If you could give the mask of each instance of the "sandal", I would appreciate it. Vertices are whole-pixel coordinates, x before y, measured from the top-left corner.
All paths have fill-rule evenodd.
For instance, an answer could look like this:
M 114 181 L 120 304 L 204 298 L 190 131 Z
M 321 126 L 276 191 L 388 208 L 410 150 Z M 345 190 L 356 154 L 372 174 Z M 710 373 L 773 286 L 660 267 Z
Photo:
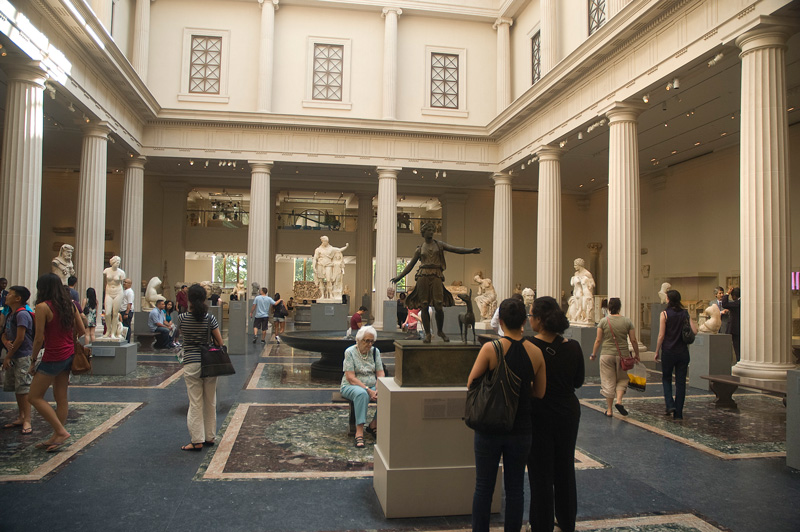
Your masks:
M 215 444 L 215 440 L 207 440 L 209 441 L 204 441 L 203 444 L 205 446 L 214 446 Z
M 367 426 L 366 428 L 365 426 L 365 431 L 371 435 L 374 439 L 377 439 L 377 428 L 378 427 L 374 428 Z
M 624 416 L 628 416 L 628 412 L 626 408 L 621 404 L 615 404 L 615 408 Z
M 181 450 L 186 451 L 201 451 L 203 448 L 203 443 L 191 443 L 181 447 Z
M 355 439 L 355 447 L 361 449 L 365 448 L 365 442 L 363 437 L 361 436 L 356 436 Z

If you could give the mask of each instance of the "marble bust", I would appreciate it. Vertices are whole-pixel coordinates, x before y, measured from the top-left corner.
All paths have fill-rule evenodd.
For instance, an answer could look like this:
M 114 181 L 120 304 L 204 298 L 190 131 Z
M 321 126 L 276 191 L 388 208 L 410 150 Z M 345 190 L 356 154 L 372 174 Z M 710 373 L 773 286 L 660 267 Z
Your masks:
M 719 307 L 714 302 L 705 309 L 703 313 L 707 318 L 699 327 L 698 331 L 701 332 L 715 334 L 719 332 L 721 325 L 721 315 Z
M 148 283 L 145 293 L 144 303 L 141 310 L 151 310 L 156 307 L 157 302 L 165 300 L 166 298 L 158 292 L 162 285 L 162 281 L 157 277 L 152 277 Z
M 535 292 L 531 287 L 527 287 L 522 290 L 521 294 L 523 298 L 526 309 L 530 309 L 531 305 L 533 305 L 535 298 Z
M 321 299 L 333 299 L 337 297 L 341 298 L 344 261 L 342 252 L 347 249 L 350 243 L 346 243 L 344 247 L 338 248 L 330 245 L 328 236 L 320 236 L 321 245 L 315 249 L 312 261 L 312 266 L 314 270 L 315 280 L 321 294 Z
M 103 338 L 118 339 L 124 339 L 123 328 L 120 322 L 120 318 L 119 314 L 124 297 L 123 283 L 126 276 L 125 272 L 119 268 L 121 261 L 120 256 L 112 256 L 109 262 L 110 266 L 104 269 L 103 274 L 105 281 L 105 297 L 104 304 L 107 328 Z
M 497 307 L 497 295 L 491 279 L 483 277 L 483 272 L 478 272 L 473 278 L 474 282 L 478 285 L 477 295 L 474 297 L 474 301 L 478 307 L 482 320 L 491 320 L 492 317 Z
M 594 326 L 594 302 L 593 295 L 595 284 L 592 274 L 585 267 L 585 262 L 581 257 L 574 260 L 574 267 L 575 273 L 571 279 L 570 284 L 573 288 L 573 294 L 569 299 L 567 316 L 571 324 L 582 326 Z
M 63 284 L 66 285 L 69 277 L 75 275 L 75 271 L 72 259 L 74 251 L 74 246 L 67 244 L 63 244 L 60 248 L 59 255 L 53 258 L 51 265 L 51 272 L 57 275 L 61 279 Z
M 658 293 L 660 299 L 660 303 L 665 304 L 667 303 L 667 294 L 666 294 L 671 288 L 671 284 L 667 282 L 663 283 L 662 283 L 660 291 Z

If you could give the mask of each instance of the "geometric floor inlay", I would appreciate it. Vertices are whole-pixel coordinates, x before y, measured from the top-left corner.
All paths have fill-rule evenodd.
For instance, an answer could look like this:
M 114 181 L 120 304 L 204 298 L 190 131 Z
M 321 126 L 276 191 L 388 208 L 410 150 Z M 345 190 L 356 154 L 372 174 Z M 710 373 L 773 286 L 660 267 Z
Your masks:
M 311 366 L 309 362 L 297 363 L 271 363 L 257 363 L 245 389 L 252 390 L 270 390 L 279 389 L 316 390 L 320 389 L 339 390 L 340 382 L 329 380 L 322 380 L 310 376 Z
M 624 401 L 630 415 L 621 417 L 616 411 L 613 419 L 627 422 L 724 459 L 764 458 L 785 456 L 786 420 L 786 410 L 779 398 L 757 394 L 736 394 L 735 398 L 740 408 L 734 410 L 714 407 L 714 395 L 703 395 L 687 396 L 684 408 L 684 419 L 680 421 L 664 415 L 664 400 L 660 397 L 627 397 Z M 582 399 L 581 404 L 599 412 L 605 412 L 605 399 Z
M 589 532 L 709 532 L 722 532 L 723 530 L 692 514 L 679 514 L 675 515 L 661 515 L 587 521 L 578 522 L 575 530 Z
M 176 360 L 168 361 L 139 361 L 134 371 L 126 375 L 97 375 L 87 374 L 70 376 L 70 386 L 85 387 L 120 388 L 152 388 L 163 389 L 181 378 L 183 374 L 183 368 Z
M 0 482 L 15 481 L 38 481 L 53 473 L 57 468 L 67 462 L 88 445 L 119 423 L 144 403 L 122 402 L 118 403 L 102 402 L 70 402 L 66 428 L 71 435 L 68 446 L 64 446 L 57 452 L 48 453 L 43 449 L 36 449 L 35 445 L 48 439 L 52 433 L 50 425 L 45 422 L 34 409 L 32 413 L 32 435 L 22 435 L 18 429 L 0 429 Z M 15 403 L 0 403 L 0 427 L 16 419 L 18 410 Z

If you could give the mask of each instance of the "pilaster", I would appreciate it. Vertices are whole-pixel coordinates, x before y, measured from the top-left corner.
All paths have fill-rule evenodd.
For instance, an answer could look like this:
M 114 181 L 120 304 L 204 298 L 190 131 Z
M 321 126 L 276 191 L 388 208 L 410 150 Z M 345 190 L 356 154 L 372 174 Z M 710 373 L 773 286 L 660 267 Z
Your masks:
M 272 112 L 272 90 L 274 70 L 274 35 L 275 13 L 278 9 L 278 0 L 258 0 L 261 7 L 261 20 L 259 42 L 258 98 L 257 105 L 257 111 L 264 113 Z
M 558 0 L 541 0 L 540 5 L 541 69 L 542 78 L 548 72 L 557 64 L 559 59 L 558 52 L 558 27 L 557 10 Z
M 396 120 L 397 78 L 398 30 L 398 18 L 403 13 L 401 9 L 394 7 L 387 7 L 382 10 L 382 15 L 385 19 L 384 46 L 383 73 L 383 120 Z
M 150 28 L 150 8 L 151 0 L 136 0 L 136 8 L 134 18 L 133 49 L 132 54 L 132 65 L 139 75 L 143 82 L 147 83 L 149 52 Z
M 512 90 L 511 79 L 511 58 L 510 35 L 510 28 L 513 24 L 513 20 L 509 18 L 501 18 L 497 19 L 493 25 L 493 29 L 497 30 L 497 59 L 496 63 L 497 69 L 497 113 L 499 113 L 507 107 L 511 101 Z

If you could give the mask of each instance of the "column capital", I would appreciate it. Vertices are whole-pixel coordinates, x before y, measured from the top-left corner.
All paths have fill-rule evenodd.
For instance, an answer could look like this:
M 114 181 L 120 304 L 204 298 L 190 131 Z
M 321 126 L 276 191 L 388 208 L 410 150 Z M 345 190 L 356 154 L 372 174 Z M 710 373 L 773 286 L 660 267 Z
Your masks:
M 636 122 L 640 114 L 644 111 L 648 109 L 648 105 L 643 103 L 621 102 L 615 102 L 600 111 L 599 115 L 605 115 L 609 120 L 609 124 L 620 122 Z
M 494 182 L 494 186 L 503 185 L 508 185 L 510 186 L 513 180 L 512 176 L 510 174 L 503 172 L 495 172 L 491 177 Z
M 107 122 L 103 121 L 93 121 L 86 124 L 81 128 L 84 134 L 84 137 L 97 137 L 107 141 L 108 135 L 111 130 Z
M 380 179 L 397 179 L 397 175 L 402 169 L 402 167 L 376 167 L 376 170 Z
M 394 12 L 398 18 L 404 12 L 398 7 L 386 7 L 382 9 L 382 15 L 381 13 L 382 18 L 385 18 L 389 13 Z
M 262 8 L 266 5 L 272 6 L 276 12 L 279 8 L 279 0 L 258 0 L 259 3 Z
M 793 29 L 787 26 L 773 25 L 763 25 L 746 32 L 736 38 L 735 43 L 741 50 L 740 57 L 745 54 L 757 49 L 764 48 L 786 48 L 786 43 L 790 36 L 794 33 Z
M 126 168 L 136 168 L 144 170 L 144 167 L 147 160 L 146 156 L 137 155 L 139 156 L 135 155 L 127 160 L 126 161 Z
M 251 169 L 251 173 L 258 171 L 270 173 L 274 163 L 273 161 L 258 161 L 248 160 L 248 165 L 249 163 Z
M 25 82 L 33 84 L 43 89 L 45 85 L 47 74 L 40 61 L 26 61 L 28 62 L 11 63 L 3 65 L 2 69 L 10 80 Z
M 496 30 L 497 30 L 499 26 L 503 25 L 512 26 L 513 24 L 513 19 L 511 18 L 502 17 L 498 17 L 493 24 L 492 28 Z
M 543 145 L 532 152 L 539 158 L 539 162 L 546 161 L 559 161 L 566 150 L 559 148 L 547 145 Z

